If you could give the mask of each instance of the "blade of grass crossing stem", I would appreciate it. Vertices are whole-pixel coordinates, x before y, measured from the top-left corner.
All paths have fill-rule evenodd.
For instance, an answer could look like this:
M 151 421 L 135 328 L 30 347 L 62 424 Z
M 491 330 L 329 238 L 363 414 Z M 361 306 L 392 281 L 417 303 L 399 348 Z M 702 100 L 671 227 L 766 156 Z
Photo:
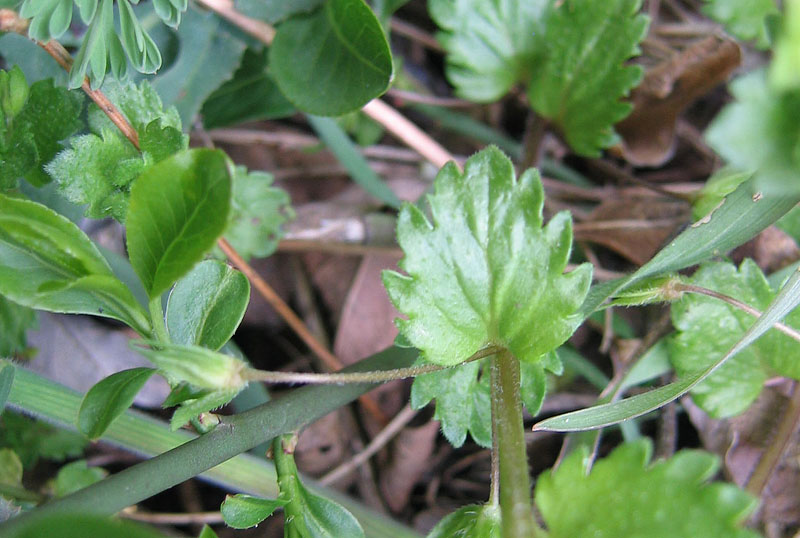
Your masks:
M 394 208 L 400 208 L 401 202 L 394 193 L 372 169 L 362 154 L 344 131 L 333 119 L 310 115 L 306 115 L 308 120 L 312 127 L 320 138 L 346 169 L 355 182 L 376 198 Z
M 800 303 L 800 271 L 795 271 L 767 309 L 745 333 L 739 341 L 719 360 L 707 369 L 665 386 L 621 401 L 597 406 L 565 414 L 542 421 L 534 426 L 534 430 L 545 431 L 578 431 L 606 427 L 651 412 L 683 395 L 712 373 L 721 365 L 757 339 Z
M 66 511 L 111 514 L 197 475 L 202 478 L 232 490 L 272 498 L 278 495 L 275 472 L 271 463 L 247 454 L 240 454 L 264 439 L 297 429 L 351 400 L 375 385 L 353 385 L 307 387 L 296 389 L 279 401 L 274 401 L 249 412 L 227 418 L 221 427 L 203 436 L 197 437 L 183 430 L 171 432 L 166 424 L 143 414 L 129 410 L 112 423 L 101 440 L 151 458 L 72 495 L 52 502 L 26 514 L 24 518 L 43 517 L 50 513 Z M 14 365 L 16 375 L 8 401 L 9 407 L 40 418 L 62 428 L 73 429 L 83 395 Z M 315 486 L 313 490 L 342 504 L 359 519 L 368 536 L 389 538 L 417 537 L 416 533 L 336 492 Z M 367 371 L 409 366 L 416 356 L 408 350 L 391 348 L 348 368 L 352 371 Z M 15 524 L 15 519 L 0 525 L 0 537 Z
M 775 222 L 797 204 L 800 200 L 800 196 L 786 196 L 762 195 L 753 190 L 753 180 L 748 180 L 727 197 L 722 204 L 702 219 L 685 230 L 649 261 L 628 277 L 600 284 L 593 287 L 581 308 L 582 314 L 587 317 L 600 307 L 607 299 L 626 287 L 645 278 L 671 271 L 675 271 L 698 263 L 713 256 L 721 255 L 747 241 Z

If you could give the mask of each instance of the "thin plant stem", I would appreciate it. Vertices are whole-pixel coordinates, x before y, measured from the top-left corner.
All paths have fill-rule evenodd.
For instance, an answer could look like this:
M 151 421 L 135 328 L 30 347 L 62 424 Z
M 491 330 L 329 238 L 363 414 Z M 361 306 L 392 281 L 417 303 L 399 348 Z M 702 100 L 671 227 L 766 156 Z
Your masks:
M 460 366 L 466 363 L 485 358 L 499 352 L 499 348 L 491 346 L 480 350 L 461 363 L 451 366 L 442 366 L 434 364 L 369 372 L 347 373 L 306 373 L 271 371 L 248 369 L 243 372 L 243 377 L 249 381 L 256 381 L 268 383 L 338 384 L 359 383 L 379 383 L 419 376 L 424 374 Z
M 157 296 L 150 299 L 149 304 L 149 310 L 155 337 L 159 342 L 168 343 L 171 341 L 166 328 L 162 306 L 161 296 Z
M 674 286 L 675 291 L 692 293 L 705 295 L 725 302 L 757 318 L 761 316 L 762 312 L 741 301 L 727 295 L 700 286 L 678 282 Z M 800 342 L 800 332 L 791 327 L 780 322 L 776 322 L 773 327 L 796 341 Z
M 491 359 L 490 372 L 491 376 L 492 420 L 496 425 L 496 436 L 493 440 L 493 450 L 498 453 L 499 473 L 499 489 L 502 523 L 502 537 L 507 538 L 529 538 L 537 535 L 539 530 L 533 517 L 531 501 L 531 484 L 529 476 L 520 390 L 520 364 L 507 350 L 502 349 Z

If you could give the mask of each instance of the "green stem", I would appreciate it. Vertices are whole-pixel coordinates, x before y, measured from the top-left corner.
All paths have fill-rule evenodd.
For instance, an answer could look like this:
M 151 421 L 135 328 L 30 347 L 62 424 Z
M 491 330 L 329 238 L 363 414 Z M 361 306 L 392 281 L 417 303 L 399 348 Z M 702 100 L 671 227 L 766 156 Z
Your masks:
M 491 375 L 492 419 L 496 426 L 496 435 L 493 441 L 493 448 L 498 454 L 500 485 L 499 483 L 502 521 L 502 534 L 504 538 L 529 538 L 537 535 L 539 530 L 533 518 L 531 502 L 531 492 L 522 414 L 522 405 L 520 391 L 520 364 L 507 350 L 503 350 L 491 359 Z
M 168 343 L 171 341 L 166 328 L 162 306 L 161 297 L 157 296 L 150 299 L 149 304 L 149 309 L 156 340 L 163 343 Z
M 285 524 L 289 532 L 288 536 L 304 536 L 309 534 L 305 527 L 301 487 L 298 480 L 298 473 L 293 454 L 298 436 L 294 433 L 278 436 L 273 441 L 273 454 L 281 496 L 290 500 L 284 507 Z M 293 528 L 288 529 L 288 522 L 293 522 Z

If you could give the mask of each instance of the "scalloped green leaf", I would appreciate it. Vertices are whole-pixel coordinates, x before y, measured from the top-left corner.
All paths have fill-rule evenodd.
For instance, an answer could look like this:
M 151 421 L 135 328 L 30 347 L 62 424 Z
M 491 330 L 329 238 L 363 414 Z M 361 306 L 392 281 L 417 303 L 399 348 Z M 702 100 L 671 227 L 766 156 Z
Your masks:
M 309 15 L 302 14 L 291 17 L 279 26 L 269 53 L 270 71 L 283 94 L 296 106 L 305 112 L 325 116 L 338 116 L 358 109 L 372 99 L 386 91 L 393 77 L 393 62 L 387 39 L 376 17 L 364 0 L 329 0 Z
M 443 434 L 453 446 L 458 447 L 464 444 L 467 433 L 481 446 L 490 447 L 492 442 L 491 431 L 491 407 L 489 377 L 489 363 L 484 360 L 470 363 L 418 376 L 414 379 L 411 392 L 411 406 L 415 409 L 420 409 L 435 399 L 436 403 L 434 418 L 440 421 Z M 563 367 L 555 353 L 548 353 L 541 363 L 520 362 L 520 389 L 523 402 L 529 413 L 534 417 L 538 414 L 546 393 L 546 370 L 560 375 Z M 420 360 L 417 364 L 425 364 Z
M 73 223 L 46 207 L 37 203 L 0 195 L 0 293 L 17 303 L 25 306 L 57 312 L 90 314 L 113 318 L 126 323 L 141 334 L 148 334 L 150 330 L 149 318 L 127 287 L 115 277 L 107 262 L 88 237 Z
M 83 109 L 83 96 L 78 92 L 71 92 L 59 87 L 55 87 L 52 80 L 42 80 L 31 85 L 29 89 L 18 67 L 8 72 L 0 71 L 0 90 L 5 95 L 0 122 L 0 190 L 16 188 L 19 178 L 24 177 L 33 185 L 40 186 L 51 181 L 44 171 L 44 165 L 54 157 L 63 147 L 60 141 L 80 130 L 84 124 L 80 117 Z
M 443 518 L 428 534 L 426 538 L 450 538 L 458 536 L 465 536 L 485 538 L 502 538 L 501 529 L 501 516 L 499 506 L 486 504 L 488 505 L 471 505 L 463 507 Z
M 245 494 L 238 494 L 236 495 L 227 495 L 220 508 L 220 510 L 227 526 L 236 529 L 246 529 L 256 526 L 267 518 L 279 508 L 284 506 L 288 502 L 283 499 L 266 499 Z
M 446 72 L 448 80 L 455 86 L 457 95 L 477 102 L 489 102 L 497 100 L 507 93 L 515 83 L 526 81 L 532 76 L 539 49 L 538 36 L 544 28 L 543 17 L 548 5 L 548 0 L 503 0 L 488 2 L 481 0 L 430 0 L 428 4 L 431 16 L 442 31 L 438 37 L 446 51 Z
M 224 153 L 216 150 L 194 149 L 178 153 L 152 166 L 139 176 L 132 187 L 127 221 L 128 250 L 131 263 L 150 297 L 158 297 L 192 269 L 214 245 L 227 226 L 230 209 L 232 168 Z
M 576 0 L 566 0 L 552 3 L 545 18 L 544 29 L 540 36 L 541 58 L 532 70 L 528 93 L 533 109 L 560 129 L 570 146 L 578 153 L 589 156 L 599 156 L 601 149 L 615 144 L 619 139 L 613 129 L 614 124 L 627 116 L 632 109 L 632 104 L 620 101 L 641 79 L 644 70 L 638 66 L 626 65 L 626 61 L 640 52 L 638 45 L 647 33 L 648 18 L 640 14 L 641 0 L 608 0 L 601 2 L 588 2 Z
M 702 10 L 704 14 L 723 24 L 729 33 L 742 40 L 755 41 L 756 48 L 765 49 L 769 47 L 770 41 L 767 26 L 767 17 L 779 15 L 775 0 L 705 0 Z
M 78 430 L 90 439 L 96 439 L 102 436 L 105 431 L 115 419 L 131 406 L 136 395 L 156 370 L 149 368 L 134 368 L 115 373 L 103 379 L 90 388 L 82 400 L 77 419 Z
M 800 195 L 800 182 L 797 178 L 800 171 L 800 126 L 793 118 L 800 116 L 800 91 L 776 92 L 768 83 L 766 71 L 762 69 L 738 78 L 729 87 L 736 100 L 724 108 L 717 116 L 705 134 L 708 142 L 731 166 L 746 172 L 754 172 L 754 189 L 766 196 L 796 197 Z
M 220 349 L 231 337 L 242 320 L 250 298 L 250 285 L 246 277 L 240 272 L 217 260 L 206 260 L 199 264 L 175 285 L 169 296 L 166 312 L 166 323 L 172 341 L 177 344 L 196 345 L 215 350 Z
M 248 172 L 245 167 L 236 166 L 233 179 L 233 193 L 230 222 L 224 236 L 245 260 L 254 257 L 267 257 L 274 253 L 283 234 L 282 226 L 295 217 L 288 193 L 280 188 L 272 186 L 273 176 L 265 172 L 257 171 Z
M 432 225 L 418 208 L 407 203 L 400 213 L 397 230 L 398 240 L 406 255 L 399 265 L 406 275 L 391 271 L 384 271 L 383 280 L 392 302 L 408 318 L 395 321 L 401 332 L 421 353 L 426 361 L 442 365 L 457 365 L 481 349 L 491 345 L 505 347 L 520 361 L 534 362 L 563 343 L 583 320 L 578 312 L 591 282 L 591 265 L 585 264 L 564 275 L 572 243 L 571 217 L 563 211 L 542 228 L 543 190 L 536 170 L 528 170 L 517 180 L 510 160 L 498 148 L 490 147 L 467 159 L 463 175 L 452 162 L 441 170 L 435 181 L 435 193 L 429 197 L 433 220 Z
M 579 536 L 606 538 L 649 536 L 677 538 L 757 538 L 759 534 L 743 527 L 745 520 L 757 507 L 757 500 L 730 484 L 708 481 L 718 471 L 719 463 L 714 455 L 698 450 L 682 450 L 667 461 L 650 462 L 652 448 L 649 439 L 619 446 L 607 457 L 594 464 L 591 470 L 587 450 L 574 451 L 555 471 L 548 471 L 539 476 L 534 492 L 535 503 L 546 524 L 549 538 L 573 538 Z
M 770 330 L 758 340 L 729 360 L 691 391 L 694 401 L 714 418 L 725 418 L 744 412 L 758 396 L 766 379 L 775 374 L 800 379 L 800 345 L 789 337 L 775 330 Z M 672 306 L 672 320 L 677 332 L 669 341 L 670 359 L 680 377 L 706 368 L 735 343 L 754 322 L 754 317 L 722 301 L 704 295 L 686 294 L 683 299 Z M 745 259 L 738 269 L 730 263 L 707 263 L 690 278 L 691 283 L 735 298 L 761 311 L 767 308 L 775 296 L 775 292 L 753 260 Z M 794 311 L 787 316 L 785 323 L 800 327 L 800 312 Z

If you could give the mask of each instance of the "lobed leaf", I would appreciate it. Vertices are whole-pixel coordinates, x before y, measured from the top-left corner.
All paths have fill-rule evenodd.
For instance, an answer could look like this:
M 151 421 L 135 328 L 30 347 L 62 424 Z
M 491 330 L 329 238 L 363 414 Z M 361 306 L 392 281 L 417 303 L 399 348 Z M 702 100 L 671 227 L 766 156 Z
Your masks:
M 244 275 L 224 263 L 214 260 L 207 260 L 200 263 L 175 285 L 169 296 L 166 312 L 166 321 L 171 340 L 178 344 L 201 346 L 213 350 L 218 350 L 229 340 L 242 320 L 250 298 L 250 283 Z
M 775 0 L 705 0 L 702 13 L 723 24 L 728 32 L 739 39 L 750 41 L 755 41 L 756 48 L 763 49 L 769 48 L 770 40 L 767 25 L 768 18 L 779 14 Z
M 455 86 L 457 95 L 479 102 L 489 102 L 497 100 L 504 95 L 518 82 L 527 82 L 535 69 L 537 57 L 540 53 L 538 37 L 546 24 L 543 19 L 550 0 L 503 0 L 488 2 L 480 0 L 430 0 L 428 4 L 431 16 L 442 30 L 438 37 L 447 53 L 446 73 L 449 81 Z
M 754 189 L 764 196 L 772 195 L 796 197 L 800 196 L 800 183 L 797 178 L 800 167 L 800 157 L 797 149 L 800 144 L 800 126 L 791 119 L 800 115 L 800 91 L 776 92 L 768 84 L 766 72 L 762 69 L 736 79 L 730 88 L 736 100 L 723 109 L 706 132 L 707 142 L 732 166 L 745 172 L 754 172 Z
M 772 329 L 755 342 L 725 363 L 691 391 L 694 401 L 714 418 L 724 418 L 736 415 L 746 410 L 758 396 L 767 378 L 774 374 L 800 379 L 800 345 L 789 337 Z M 685 376 L 705 369 L 735 343 L 754 322 L 754 317 L 717 299 L 701 295 L 686 294 L 683 299 L 672 306 L 672 320 L 677 332 L 669 341 L 670 358 L 679 376 Z M 730 263 L 707 263 L 690 278 L 691 283 L 733 297 L 761 311 L 767 308 L 776 295 L 753 260 L 745 259 L 738 270 Z M 795 311 L 789 314 L 785 322 L 800 327 L 800 312 Z
M 488 345 L 505 347 L 522 362 L 535 362 L 565 341 L 582 320 L 577 310 L 587 292 L 591 278 L 591 265 L 584 264 L 571 273 L 563 274 L 572 244 L 571 219 L 567 213 L 558 213 L 543 229 L 542 222 L 543 192 L 537 171 L 528 170 L 517 182 L 511 161 L 496 148 L 490 147 L 467 160 L 463 175 L 452 162 L 441 170 L 435 181 L 435 194 L 429 197 L 433 220 L 431 225 L 419 209 L 408 204 L 403 207 L 398 220 L 398 240 L 406 255 L 399 265 L 408 275 L 385 270 L 383 277 L 389 295 L 398 310 L 409 318 L 396 322 L 401 332 L 422 354 L 424 360 L 441 365 L 456 365 Z
M 625 65 L 626 61 L 639 53 L 638 43 L 645 37 L 648 25 L 648 17 L 638 14 L 642 0 L 609 0 L 602 2 L 565 1 L 551 3 L 547 12 L 543 31 L 540 35 L 541 58 L 532 71 L 528 86 L 528 95 L 533 109 L 560 129 L 570 146 L 578 153 L 589 156 L 599 156 L 601 149 L 617 143 L 619 138 L 613 130 L 613 125 L 628 115 L 632 109 L 632 104 L 620 100 L 642 79 L 642 67 Z
M 545 472 L 538 478 L 534 492 L 535 503 L 547 526 L 550 538 L 572 538 L 578 536 L 591 536 L 597 538 L 615 538 L 625 536 L 652 536 L 678 538 L 756 538 L 758 534 L 741 526 L 756 507 L 757 501 L 733 485 L 707 482 L 718 470 L 718 461 L 712 454 L 694 450 L 682 450 L 667 461 L 650 462 L 652 447 L 648 439 L 618 447 L 607 457 L 594 464 L 589 472 L 588 451 L 575 451 L 554 471 Z
M 151 298 L 161 295 L 190 270 L 213 246 L 227 225 L 230 206 L 232 170 L 224 153 L 215 150 L 195 149 L 178 153 L 152 166 L 139 176 L 132 188 L 127 223 L 128 250 L 131 263 Z
M 317 115 L 336 116 L 356 110 L 385 91 L 393 78 L 393 62 L 387 41 L 379 22 L 364 0 L 329 0 L 311 14 L 293 16 L 279 26 L 269 53 L 270 70 L 283 94 L 302 111 Z
M 233 195 L 231 205 L 231 215 L 225 237 L 244 259 L 255 257 L 268 257 L 276 250 L 283 233 L 282 226 L 295 217 L 288 193 L 280 188 L 272 186 L 273 176 L 265 172 L 255 171 L 248 172 L 245 167 L 236 166 L 233 177 Z
M 24 177 L 33 185 L 40 186 L 50 181 L 43 168 L 63 147 L 61 142 L 82 128 L 83 122 L 80 118 L 83 107 L 83 99 L 80 93 L 68 91 L 53 84 L 52 80 L 42 80 L 31 85 L 29 90 L 20 69 L 16 67 L 7 73 L 0 70 L 0 92 L 5 85 L 7 89 L 0 118 L 0 190 L 15 188 L 19 178 Z M 24 92 L 20 86 L 24 84 Z M 13 90 L 12 85 L 18 89 Z
M 44 206 L 33 202 L 0 195 L 0 293 L 15 302 L 25 306 L 57 312 L 90 314 L 113 318 L 126 323 L 141 334 L 148 334 L 150 329 L 149 318 L 127 287 L 115 277 L 107 263 L 90 239 L 73 223 Z

